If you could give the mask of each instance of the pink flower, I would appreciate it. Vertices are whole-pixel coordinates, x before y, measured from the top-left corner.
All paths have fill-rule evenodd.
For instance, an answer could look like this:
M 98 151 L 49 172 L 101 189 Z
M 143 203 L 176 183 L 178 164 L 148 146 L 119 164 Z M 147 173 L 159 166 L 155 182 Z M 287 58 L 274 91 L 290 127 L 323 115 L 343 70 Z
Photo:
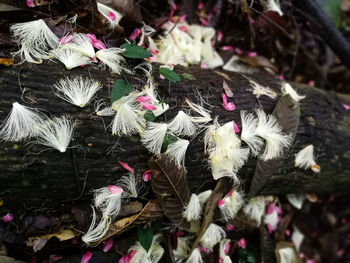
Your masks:
M 112 248 L 113 244 L 113 238 L 109 239 L 109 240 L 105 242 L 103 249 L 104 252 L 107 252 Z
M 257 55 L 257 53 L 255 52 L 248 52 L 248 57 L 256 57 Z
M 232 46 L 225 46 L 221 47 L 221 50 L 225 51 L 229 51 L 234 50 L 234 47 Z
M 203 26 L 208 26 L 209 22 L 205 19 L 203 18 L 199 18 L 200 21 Z
M 132 250 L 121 258 L 119 259 L 118 263 L 130 263 L 132 259 L 137 252 L 137 250 Z
M 9 213 L 8 212 L 5 216 L 1 217 L 1 220 L 6 223 L 8 223 L 12 221 L 14 217 L 13 214 Z
M 198 9 L 203 9 L 204 5 L 204 3 L 203 2 L 199 2 L 198 7 Z
M 350 105 L 346 104 L 343 104 L 343 106 L 346 110 L 350 110 Z
M 208 253 L 211 251 L 209 249 L 202 247 L 201 247 L 198 249 L 202 252 Z
M 235 109 L 236 107 L 234 103 L 233 102 L 229 102 L 228 104 L 226 94 L 222 93 L 223 107 L 224 105 L 225 110 L 230 111 L 236 110 Z
M 222 41 L 223 37 L 223 33 L 220 31 L 218 31 L 217 36 L 217 40 L 218 42 Z
M 121 187 L 113 185 L 109 185 L 108 188 L 109 192 L 112 194 L 120 194 L 124 191 L 123 190 Z
M 235 48 L 235 52 L 240 55 L 243 54 L 243 50 L 239 49 L 240 48 Z
M 121 166 L 125 169 L 131 173 L 134 173 L 134 169 L 132 168 L 127 164 L 123 162 L 119 161 L 118 161 Z
M 240 131 L 239 127 L 238 126 L 235 122 L 236 121 L 232 121 L 233 123 L 233 125 L 235 133 L 239 133 Z
M 227 224 L 226 227 L 227 230 L 230 231 L 234 230 L 234 226 L 231 224 Z
M 70 42 L 71 40 L 72 42 L 73 36 L 72 35 L 68 35 L 66 36 L 65 36 L 59 39 L 59 42 L 62 44 L 66 44 Z
M 94 47 L 95 48 L 100 50 L 102 49 L 106 49 L 106 46 L 99 40 L 98 40 L 94 34 L 87 34 L 86 36 L 88 37 L 91 43 Z
M 135 100 L 140 103 L 143 102 L 147 102 L 151 100 L 152 98 L 149 96 L 140 96 Z
M 222 199 L 221 198 L 218 202 L 218 206 L 220 207 L 224 205 L 224 200 Z
M 90 260 L 92 256 L 92 253 L 89 251 L 87 251 L 83 256 L 81 260 L 81 263 L 88 263 Z
M 229 253 L 231 246 L 231 242 L 228 242 L 225 247 L 224 252 L 226 255 Z
M 238 247 L 240 247 L 244 249 L 246 248 L 247 242 L 245 238 L 241 238 L 238 242 Z
M 138 38 L 142 31 L 140 30 L 142 29 L 136 28 L 132 33 L 129 38 L 131 40 L 136 40 L 134 39 Z
M 116 19 L 116 15 L 112 12 L 108 12 L 108 16 L 110 20 L 114 21 Z
M 156 110 L 156 107 L 149 103 L 145 102 L 141 102 L 141 105 L 143 109 L 148 110 Z
M 186 20 L 187 16 L 187 14 L 183 14 L 179 19 L 179 23 L 184 22 Z
M 147 182 L 151 179 L 152 171 L 153 170 L 148 170 L 144 172 L 143 175 L 143 179 L 146 183 Z
M 26 2 L 28 7 L 35 7 L 34 0 L 27 0 Z
M 179 26 L 178 25 L 179 30 L 180 30 L 184 32 L 188 33 L 188 29 L 187 26 L 183 25 Z

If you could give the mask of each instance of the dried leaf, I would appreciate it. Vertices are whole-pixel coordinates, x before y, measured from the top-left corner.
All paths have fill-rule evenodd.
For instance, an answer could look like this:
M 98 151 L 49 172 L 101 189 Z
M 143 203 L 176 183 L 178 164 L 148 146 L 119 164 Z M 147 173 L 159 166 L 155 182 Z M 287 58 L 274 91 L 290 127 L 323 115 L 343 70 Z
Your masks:
M 157 197 L 157 198 L 161 200 L 161 206 L 165 214 L 169 219 L 173 223 L 181 228 L 188 229 L 191 225 L 183 218 L 182 214 L 190 198 L 190 193 L 185 171 L 183 167 L 178 167 L 166 154 L 162 154 L 157 158 L 151 158 L 149 162 L 149 167 L 153 170 L 151 183 L 153 191 Z
M 243 55 L 238 57 L 240 61 L 250 65 L 250 66 L 257 67 L 255 68 L 259 67 L 271 69 L 274 73 L 277 73 L 278 71 L 278 67 L 267 58 L 262 56 L 254 56 L 256 57 L 243 56 Z
M 275 116 L 283 131 L 285 133 L 291 134 L 294 140 L 299 124 L 300 107 L 293 100 L 289 95 L 285 95 L 279 99 L 275 108 L 272 114 Z M 249 196 L 252 197 L 258 195 L 261 190 L 270 177 L 281 167 L 283 163 L 283 158 L 266 161 L 259 159 L 257 162 L 257 164 L 250 189 Z
M 14 60 L 9 58 L 0 58 L 0 65 L 9 66 L 13 65 L 14 64 Z
M 117 221 L 110 225 L 109 229 L 105 237 L 101 239 L 98 243 L 93 245 L 96 245 L 115 236 L 125 232 L 135 227 L 148 223 L 157 219 L 158 218 L 163 216 L 163 212 L 160 206 L 160 201 L 156 200 L 150 200 L 141 211 L 140 213 L 133 215 L 129 217 L 123 218 Z M 153 181 L 153 176 L 152 179 Z
M 294 245 L 290 243 L 286 242 L 280 242 L 276 244 L 275 254 L 276 254 L 277 263 L 283 263 L 287 261 L 284 259 L 288 258 L 288 262 L 295 263 L 302 263 L 302 261 Z M 281 250 L 288 250 L 288 253 L 283 253 L 284 255 L 283 259 L 281 256 Z

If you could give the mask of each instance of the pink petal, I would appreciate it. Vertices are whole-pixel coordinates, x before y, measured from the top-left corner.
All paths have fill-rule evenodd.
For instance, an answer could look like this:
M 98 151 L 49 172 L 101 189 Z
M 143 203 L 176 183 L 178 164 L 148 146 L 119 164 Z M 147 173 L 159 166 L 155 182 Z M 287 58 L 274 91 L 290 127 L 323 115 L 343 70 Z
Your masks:
M 314 86 L 315 84 L 316 83 L 312 80 L 311 80 L 308 82 L 308 86 Z
M 340 257 L 343 255 L 344 255 L 345 252 L 346 251 L 342 249 L 337 251 L 337 256 Z
M 123 190 L 121 187 L 113 185 L 109 185 L 108 188 L 109 192 L 112 194 L 120 194 L 124 191 Z
M 221 198 L 218 202 L 218 206 L 220 207 L 224 205 L 224 200 L 222 199 Z
M 134 169 L 132 168 L 127 164 L 123 162 L 119 161 L 118 161 L 121 166 L 128 171 L 132 173 L 134 173 Z
M 221 47 L 221 50 L 225 51 L 229 51 L 234 50 L 234 47 L 232 46 L 225 46 Z
M 268 224 L 267 227 L 269 235 L 270 234 L 275 230 L 273 226 L 271 225 L 273 224 Z
M 140 30 L 142 29 L 136 28 L 132 33 L 129 38 L 131 40 L 136 40 L 134 39 L 138 38 L 142 31 Z
M 159 52 L 159 50 L 153 50 L 149 49 L 148 51 L 153 55 L 157 55 Z
M 221 257 L 219 257 L 219 263 L 223 263 L 223 258 Z
M 305 258 L 305 254 L 304 253 L 300 253 L 299 255 L 301 259 Z
M 116 19 L 116 15 L 112 12 L 108 12 L 108 16 L 110 20 L 114 21 Z
M 130 263 L 132 259 L 137 252 L 136 250 L 132 250 L 121 258 L 119 259 L 118 263 Z
M 89 33 L 87 35 L 86 33 L 86 37 L 90 40 L 90 42 L 97 40 L 97 38 L 95 34 Z
M 203 69 L 207 69 L 208 67 L 208 63 L 202 63 L 200 67 Z
M 227 230 L 230 231 L 234 230 L 234 226 L 231 224 L 227 224 L 226 227 Z
M 222 93 L 223 107 L 224 105 L 225 110 L 230 111 L 236 110 L 235 109 L 236 107 L 234 103 L 232 102 L 228 103 L 227 100 L 226 94 Z
M 235 133 L 239 133 L 240 131 L 239 127 L 238 126 L 235 122 L 236 121 L 232 121 L 233 123 L 233 125 Z
M 1 220 L 6 223 L 8 223 L 12 221 L 14 217 L 13 214 L 9 213 L 8 212 L 5 216 L 1 217 Z
M 238 242 L 238 247 L 240 247 L 244 249 L 246 248 L 247 242 L 245 238 L 241 238 Z
M 231 246 L 231 242 L 228 242 L 225 247 L 224 252 L 226 255 L 229 253 Z
M 142 102 L 146 102 L 151 100 L 152 98 L 149 96 L 140 96 L 135 100 L 140 103 Z
M 178 8 L 176 4 L 173 2 L 170 3 L 171 7 L 171 11 L 169 17 L 172 18 L 174 14 L 174 13 L 177 9 Z
M 184 22 L 185 22 L 186 18 L 187 18 L 187 14 L 183 14 L 179 19 L 179 23 Z
M 164 80 L 166 78 L 162 75 L 160 75 L 160 78 Z
M 267 213 L 268 214 L 272 214 L 274 211 L 276 207 L 275 205 L 271 204 L 269 206 L 268 204 Z
M 239 49 L 240 48 L 235 48 L 235 52 L 240 55 L 244 53 L 243 50 Z
M 188 29 L 187 26 L 181 25 L 183 26 L 178 26 L 179 30 L 183 31 L 184 32 L 188 33 Z
M 208 253 L 211 251 L 209 249 L 202 247 L 201 247 L 198 249 L 202 252 Z
M 217 40 L 218 42 L 222 41 L 223 37 L 223 33 L 220 31 L 218 31 L 217 36 Z
M 287 228 L 285 232 L 286 236 L 290 236 L 291 233 L 289 229 L 288 230 Z
M 106 46 L 99 40 L 98 40 L 94 34 L 87 34 L 86 36 L 88 37 L 90 41 L 94 48 L 99 49 L 99 50 L 106 49 Z
M 256 57 L 257 55 L 257 53 L 255 52 L 248 52 L 248 57 Z
M 91 58 L 92 62 L 97 63 L 98 63 L 98 61 L 96 57 L 92 57 L 94 58 Z
M 107 252 L 112 248 L 113 244 L 113 238 L 109 239 L 109 240 L 105 242 L 103 249 L 104 252 Z
M 151 179 L 152 171 L 153 170 L 148 170 L 144 172 L 143 175 L 143 179 L 146 183 L 147 182 Z
M 73 36 L 72 35 L 68 35 L 66 36 L 65 36 L 59 39 L 59 42 L 62 44 L 66 44 L 70 42 L 71 40 L 72 42 Z
M 92 256 L 92 253 L 89 251 L 87 251 L 83 256 L 81 260 L 81 263 L 88 263 L 90 260 Z
M 278 77 L 280 80 L 284 80 L 284 76 L 283 75 L 279 75 Z
M 58 255 L 52 254 L 54 255 L 50 255 L 49 259 L 49 263 L 52 263 L 62 259 L 64 258 L 60 255 Z
M 343 104 L 343 106 L 346 110 L 350 110 L 350 105 L 346 104 Z
M 311 259 L 310 259 L 305 262 L 307 263 L 315 263 L 315 261 Z
M 204 5 L 204 3 L 203 2 L 199 2 L 198 7 L 198 9 L 203 9 Z
M 145 102 L 141 102 L 141 105 L 143 109 L 148 110 L 156 110 L 156 107 L 151 104 Z
M 28 7 L 35 7 L 34 0 L 27 0 L 26 2 Z
M 203 26 L 208 26 L 209 22 L 205 19 L 203 18 L 199 18 L 200 21 Z
M 182 231 L 177 231 L 176 233 L 176 237 L 180 237 L 184 236 L 184 232 Z
M 228 197 L 232 196 L 233 192 L 233 188 L 232 190 L 231 188 L 227 194 L 227 196 L 230 196 Z

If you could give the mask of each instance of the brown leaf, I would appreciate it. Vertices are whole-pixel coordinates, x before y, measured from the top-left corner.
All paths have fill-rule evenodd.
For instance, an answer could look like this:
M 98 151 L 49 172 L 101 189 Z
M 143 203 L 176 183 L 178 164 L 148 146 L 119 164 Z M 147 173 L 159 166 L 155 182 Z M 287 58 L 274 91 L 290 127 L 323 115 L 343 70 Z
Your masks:
M 9 58 L 0 58 L 0 65 L 9 66 L 13 65 L 14 64 L 14 60 Z
M 299 124 L 300 108 L 289 95 L 285 95 L 279 99 L 275 108 L 272 114 L 275 116 L 283 131 L 285 133 L 291 134 L 294 140 Z M 257 195 L 261 190 L 270 177 L 281 167 L 284 159 L 280 158 L 266 161 L 259 159 L 255 170 L 250 189 L 249 196 L 252 197 Z
M 159 200 L 161 200 L 161 206 L 165 214 L 172 223 L 184 229 L 189 229 L 190 225 L 183 217 L 182 214 L 190 198 L 190 193 L 185 171 L 183 167 L 178 167 L 166 154 L 162 154 L 157 158 L 151 158 L 149 161 L 149 167 L 153 170 L 151 183 L 153 191 Z
M 111 224 L 107 233 L 100 241 L 93 245 L 97 245 L 103 241 L 125 232 L 135 227 L 151 222 L 164 215 L 162 210 L 160 206 L 160 201 L 156 200 L 150 200 L 141 211 L 140 213 L 133 215 L 129 217 L 123 218 Z
M 271 69 L 274 73 L 278 73 L 278 69 L 276 65 L 269 60 L 268 58 L 262 56 L 248 57 L 250 56 L 241 55 L 240 57 L 239 55 L 239 60 L 256 68 L 258 68 L 258 67 Z

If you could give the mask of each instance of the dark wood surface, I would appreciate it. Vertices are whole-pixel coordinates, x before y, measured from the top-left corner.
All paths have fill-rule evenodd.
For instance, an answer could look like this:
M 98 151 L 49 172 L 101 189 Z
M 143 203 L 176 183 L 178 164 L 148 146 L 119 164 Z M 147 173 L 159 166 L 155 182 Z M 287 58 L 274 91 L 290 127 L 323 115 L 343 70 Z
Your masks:
M 52 85 L 62 77 L 82 74 L 100 81 L 104 87 L 97 95 L 98 99 L 107 98 L 112 85 L 119 77 L 97 67 L 88 66 L 67 71 L 61 63 L 49 62 L 41 65 L 31 64 L 24 64 L 1 69 L 0 74 L 0 121 L 4 120 L 15 101 L 33 107 L 37 107 L 52 116 L 67 114 L 73 116 L 77 122 L 73 140 L 70 146 L 75 147 L 63 153 L 26 142 L 16 144 L 0 142 L 0 196 L 4 201 L 4 208 L 42 208 L 58 206 L 63 203 L 80 200 L 90 200 L 91 190 L 113 183 L 127 172 L 119 166 L 118 161 L 126 162 L 138 172 L 142 173 L 148 169 L 147 162 L 150 155 L 138 140 L 138 136 L 123 138 L 112 136 L 109 128 L 105 128 L 111 121 L 111 117 L 102 119 L 95 116 L 93 103 L 82 109 L 68 103 L 55 96 L 52 91 Z M 348 192 L 350 184 L 350 111 L 345 110 L 341 103 L 350 103 L 349 97 L 305 86 L 298 86 L 298 91 L 308 96 L 301 104 L 300 126 L 292 148 L 285 158 L 283 166 L 279 168 L 267 183 L 262 187 L 261 194 L 282 194 L 294 192 L 314 192 L 319 193 Z M 218 116 L 221 124 L 234 119 L 240 127 L 239 109 L 253 110 L 261 105 L 267 113 L 271 113 L 277 101 L 264 96 L 257 99 L 248 90 L 249 82 L 242 74 L 219 71 L 203 70 L 196 67 L 186 68 L 176 67 L 175 71 L 182 75 L 184 71 L 195 76 L 196 80 L 188 80 L 184 79 L 176 84 L 158 78 L 158 73 L 154 74 L 162 96 L 171 108 L 164 116 L 158 117 L 157 121 L 169 121 L 183 105 L 185 96 L 197 103 L 198 91 L 205 101 L 212 105 L 212 116 Z M 192 192 L 212 186 L 213 182 L 203 151 L 203 133 L 190 142 L 186 160 L 187 177 Z M 315 152 L 322 171 L 318 174 L 308 171 L 299 170 L 294 167 L 294 154 L 311 142 L 315 147 Z M 224 72 L 228 83 L 234 94 L 234 99 L 237 109 L 232 112 L 225 111 L 221 104 L 222 83 L 225 78 L 219 72 Z M 256 159 L 249 159 L 248 163 L 242 168 L 239 174 L 243 182 L 243 187 L 247 191 L 256 165 Z M 261 74 L 250 76 L 259 83 L 280 91 L 280 81 Z M 144 77 L 138 73 L 133 76 L 127 76 L 134 87 L 141 86 Z

